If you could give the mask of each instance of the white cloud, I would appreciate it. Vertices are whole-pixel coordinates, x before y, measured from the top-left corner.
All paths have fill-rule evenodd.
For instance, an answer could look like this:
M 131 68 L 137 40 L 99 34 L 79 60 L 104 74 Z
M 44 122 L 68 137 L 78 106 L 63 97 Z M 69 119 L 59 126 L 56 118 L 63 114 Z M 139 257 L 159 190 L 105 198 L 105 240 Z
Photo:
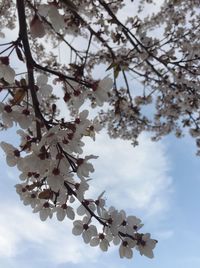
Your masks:
M 74 237 L 71 233 L 71 223 L 68 221 L 60 223 L 53 220 L 45 222 L 41 222 L 38 216 L 31 213 L 31 211 L 12 204 L 7 204 L 5 203 L 0 205 L 0 257 L 10 258 L 11 257 L 15 257 L 21 253 L 25 253 L 24 256 L 28 253 L 30 246 L 40 251 L 39 258 L 46 259 L 52 263 L 58 264 L 67 262 L 76 263 L 89 261 L 90 262 L 94 261 L 101 252 L 97 249 L 89 248 L 86 250 L 87 245 L 85 245 L 80 237 Z
M 138 209 L 143 211 L 148 216 L 157 214 L 166 210 L 169 204 L 169 198 L 172 188 L 172 180 L 169 174 L 170 164 L 166 152 L 166 148 L 162 142 L 151 142 L 150 138 L 143 134 L 140 139 L 140 146 L 133 148 L 130 141 L 116 140 L 111 139 L 104 133 L 98 136 L 96 142 L 87 142 L 86 148 L 88 153 L 91 154 L 99 155 L 99 158 L 93 162 L 96 172 L 91 176 L 95 179 L 92 183 L 92 194 L 98 195 L 101 191 L 106 190 L 107 199 L 109 203 L 120 209 L 125 209 L 133 210 Z

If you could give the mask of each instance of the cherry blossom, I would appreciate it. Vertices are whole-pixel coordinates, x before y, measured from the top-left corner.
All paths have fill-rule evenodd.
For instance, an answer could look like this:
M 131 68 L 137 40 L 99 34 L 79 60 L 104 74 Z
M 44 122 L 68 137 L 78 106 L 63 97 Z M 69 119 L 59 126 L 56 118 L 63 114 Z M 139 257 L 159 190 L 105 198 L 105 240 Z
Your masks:
M 141 233 L 143 222 L 134 215 L 128 215 L 123 209 L 111 207 L 107 208 L 103 192 L 96 197 L 90 198 L 89 194 L 91 174 L 95 180 L 95 162 L 98 157 L 85 152 L 85 139 L 91 139 L 95 142 L 96 134 L 105 128 L 111 138 L 120 138 L 131 141 L 134 146 L 138 145 L 138 137 L 145 131 L 150 132 L 155 142 L 169 133 L 174 133 L 179 139 L 187 130 L 196 141 L 198 155 L 200 155 L 200 125 L 199 108 L 200 104 L 199 79 L 200 42 L 199 37 L 199 1 L 186 0 L 178 1 L 167 0 L 159 4 L 155 1 L 125 1 L 121 0 L 111 1 L 98 0 L 94 1 L 84 0 L 65 1 L 11 0 L 4 3 L 0 9 L 1 20 L 0 31 L 0 130 L 15 127 L 20 141 L 18 146 L 4 141 L 0 144 L 5 156 L 8 166 L 18 168 L 20 182 L 16 186 L 16 191 L 24 205 L 29 205 L 34 213 L 38 213 L 42 222 L 55 216 L 60 222 L 67 218 L 73 221 L 72 234 L 82 236 L 84 242 L 94 247 L 99 246 L 102 251 L 107 251 L 112 246 L 118 246 L 120 258 L 132 258 L 135 248 L 142 255 L 152 258 L 157 241 L 148 234 Z M 18 29 L 18 35 L 13 39 L 4 29 Z M 124 11 L 127 4 L 134 13 L 129 16 Z M 153 9 L 147 8 L 155 3 Z
M 8 165 L 12 167 L 14 166 L 21 160 L 20 155 L 20 151 L 16 148 L 10 144 L 9 144 L 5 142 L 1 142 L 0 147 L 1 145 L 1 147 L 4 151 L 6 154 L 6 160 Z
M 0 58 L 0 79 L 2 78 L 7 82 L 10 84 L 12 84 L 14 81 L 15 75 L 15 71 L 8 65 L 2 63 L 1 56 Z
M 112 89 L 113 85 L 113 80 L 111 78 L 107 77 L 104 78 L 98 82 L 95 82 L 92 88 L 93 90 L 93 95 L 95 98 L 97 105 L 102 106 L 104 102 L 108 100 L 109 96 L 108 94 L 112 92 L 109 91 Z
M 86 156 L 83 160 L 83 158 L 79 158 L 77 161 L 78 167 L 77 172 L 77 176 L 78 174 L 79 178 L 89 177 L 89 173 L 94 172 L 94 169 L 92 164 L 87 161 L 91 159 L 96 159 L 99 157 L 92 155 L 88 155 L 90 156 Z
M 90 219 L 89 221 L 88 217 L 84 217 L 82 221 L 81 220 L 77 220 L 73 222 L 74 226 L 72 230 L 72 233 L 75 235 L 82 235 L 83 239 L 85 243 L 89 243 L 92 237 L 97 235 L 97 231 L 96 226 L 92 225 L 90 225 Z
M 129 259 L 132 258 L 133 254 L 133 252 L 132 248 L 135 247 L 136 243 L 136 242 L 129 238 L 124 239 L 121 243 L 120 247 L 119 248 L 119 252 L 120 258 L 124 258 L 125 257 Z
M 38 38 L 36 37 L 40 38 L 44 37 L 45 33 L 45 31 L 42 21 L 40 19 L 36 14 L 31 21 L 30 24 L 30 32 L 33 38 Z
M 142 256 L 143 255 L 144 255 L 150 258 L 153 258 L 154 257 L 153 250 L 156 244 L 156 241 L 150 238 L 150 234 L 148 233 L 143 235 L 142 236 L 141 241 L 140 241 L 138 246 L 137 247 L 137 248 Z
M 142 224 L 140 219 L 134 216 L 128 216 L 126 220 L 127 224 L 127 233 L 131 235 L 140 229 L 143 225 L 144 224 Z
M 75 216 L 75 214 L 72 207 L 65 204 L 63 204 L 59 207 L 60 206 L 56 207 L 56 214 L 57 218 L 59 221 L 63 221 L 66 215 L 67 215 L 68 218 L 72 220 L 74 220 Z
M 102 251 L 107 251 L 109 246 L 111 245 L 109 243 L 111 239 L 109 238 L 111 237 L 103 233 L 99 233 L 98 236 L 93 237 L 90 241 L 90 244 L 92 247 L 99 246 Z
M 47 4 L 42 4 L 39 9 L 38 11 L 41 16 L 48 17 L 50 20 L 53 26 L 53 27 L 57 32 L 64 28 L 64 18 L 60 14 L 57 8 L 53 4 L 45 5 Z

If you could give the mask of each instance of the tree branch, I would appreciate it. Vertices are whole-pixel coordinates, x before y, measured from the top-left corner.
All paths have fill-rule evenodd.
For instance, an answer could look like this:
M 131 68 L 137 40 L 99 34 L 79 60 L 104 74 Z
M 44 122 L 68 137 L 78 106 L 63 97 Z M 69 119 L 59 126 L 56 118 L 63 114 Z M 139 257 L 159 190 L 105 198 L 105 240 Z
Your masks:
M 36 125 L 37 137 L 39 141 L 41 138 L 41 129 L 40 122 L 37 120 L 42 120 L 43 118 L 39 108 L 39 104 L 36 92 L 34 77 L 34 60 L 33 60 L 30 48 L 27 31 L 26 17 L 25 12 L 25 7 L 24 0 L 17 0 L 17 7 L 19 22 L 19 37 L 22 41 L 23 46 L 26 60 L 26 64 L 28 73 L 28 83 L 31 94 L 32 101 L 33 103 L 34 111 L 36 119 Z

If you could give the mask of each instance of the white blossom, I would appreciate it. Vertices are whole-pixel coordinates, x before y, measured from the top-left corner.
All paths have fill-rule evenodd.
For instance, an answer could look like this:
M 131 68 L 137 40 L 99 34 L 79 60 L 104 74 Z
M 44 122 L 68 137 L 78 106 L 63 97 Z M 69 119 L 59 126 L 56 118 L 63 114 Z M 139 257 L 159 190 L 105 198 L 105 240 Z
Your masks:
M 153 258 L 154 257 L 153 250 L 155 247 L 157 242 L 154 240 L 150 238 L 150 234 L 148 233 L 143 235 L 142 234 L 142 239 L 140 243 L 137 247 L 137 248 L 142 256 L 143 255 L 144 255 L 150 258 Z
M 78 235 L 82 235 L 82 237 L 85 243 L 89 243 L 92 237 L 97 235 L 97 231 L 96 226 L 92 225 L 90 225 L 90 221 L 88 217 L 84 217 L 82 221 L 81 220 L 77 220 L 73 222 L 74 228 L 73 226 L 72 233 L 77 236 Z
M 99 246 L 102 251 L 107 251 L 109 246 L 110 246 L 110 243 L 109 242 L 111 241 L 110 236 L 109 238 L 106 234 L 102 233 L 99 233 L 98 236 L 93 237 L 90 241 L 90 244 L 92 247 Z
M 31 21 L 30 24 L 30 28 L 31 36 L 34 38 L 40 38 L 44 37 L 45 33 L 45 29 L 43 24 L 40 18 L 36 15 L 35 15 Z
M 95 172 L 94 171 L 94 169 L 92 164 L 87 162 L 89 161 L 88 160 L 92 159 L 96 159 L 99 157 L 92 155 L 88 155 L 90 156 L 86 156 L 84 159 L 80 158 L 78 160 L 78 165 L 77 174 L 81 179 L 87 177 L 89 177 L 89 173 Z
M 66 215 L 69 219 L 74 220 L 75 216 L 75 215 L 74 211 L 72 207 L 65 204 L 61 204 L 63 205 L 56 207 L 56 214 L 57 218 L 59 221 L 63 221 Z
M 53 214 L 53 210 L 51 204 L 50 206 L 49 202 L 45 201 L 43 202 L 42 202 L 33 209 L 33 211 L 34 213 L 39 212 L 39 214 L 41 221 L 44 221 L 48 219 L 46 218 L 52 218 Z
M 98 82 L 99 83 L 94 84 L 93 91 L 93 93 L 92 93 L 94 96 L 98 105 L 101 106 L 102 106 L 104 102 L 108 100 L 109 96 L 108 97 L 108 93 L 111 93 L 111 90 L 113 86 L 113 80 L 107 76 Z
M 121 244 L 119 248 L 119 252 L 120 258 L 124 258 L 125 257 L 129 259 L 132 258 L 133 254 L 133 250 L 132 249 L 136 244 L 137 243 L 133 240 L 129 238 L 125 238 L 121 243 Z
M 19 163 L 21 159 L 20 156 L 20 151 L 16 148 L 10 144 L 9 144 L 5 142 L 1 142 L 0 145 L 2 149 L 3 149 L 6 154 L 6 160 L 8 165 L 12 167 L 16 165 L 17 165 L 18 161 Z
M 7 82 L 10 84 L 12 84 L 14 81 L 15 76 L 15 72 L 13 68 L 12 68 L 8 65 L 2 64 L 0 59 L 0 79 L 2 78 Z

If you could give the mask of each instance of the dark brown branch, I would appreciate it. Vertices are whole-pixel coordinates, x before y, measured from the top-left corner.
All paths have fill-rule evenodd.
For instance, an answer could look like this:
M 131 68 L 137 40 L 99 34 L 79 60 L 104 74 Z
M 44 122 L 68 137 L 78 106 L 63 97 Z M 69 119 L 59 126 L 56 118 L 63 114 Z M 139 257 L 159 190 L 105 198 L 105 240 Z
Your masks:
M 47 72 L 59 77 L 62 80 L 66 80 L 66 79 L 77 82 L 78 83 L 82 85 L 90 88 L 91 86 L 91 84 L 82 80 L 69 76 L 66 75 L 60 72 L 50 69 L 46 67 L 44 67 L 40 65 L 35 62 L 34 61 L 33 66 L 36 68 L 42 70 L 42 71 Z
M 131 95 L 129 86 L 127 76 L 126 78 L 126 74 L 124 70 L 122 70 L 123 75 L 127 90 L 127 94 L 128 93 L 131 104 L 132 106 L 132 96 Z
M 30 48 L 27 31 L 27 27 L 25 11 L 25 7 L 24 0 L 17 0 L 17 7 L 19 22 L 19 37 L 22 42 L 24 49 L 25 56 L 26 60 L 26 64 L 28 73 L 28 83 L 31 94 L 36 120 L 36 125 L 37 137 L 39 141 L 41 138 L 41 131 L 40 122 L 37 120 L 42 120 L 42 115 L 39 108 L 39 104 L 36 92 L 34 77 L 34 60 L 33 60 Z
M 77 196 L 76 192 L 72 189 L 66 181 L 65 180 L 64 185 L 68 191 L 74 195 L 85 208 L 90 214 L 92 217 L 93 217 L 100 223 L 104 226 L 107 226 L 107 224 L 96 215 L 84 202 L 85 201 L 80 201 Z
M 83 67 L 83 71 L 86 65 L 87 60 L 90 47 L 92 39 L 92 34 L 90 34 L 90 38 L 89 38 L 87 50 L 86 49 L 86 54 L 84 62 L 82 69 Z

